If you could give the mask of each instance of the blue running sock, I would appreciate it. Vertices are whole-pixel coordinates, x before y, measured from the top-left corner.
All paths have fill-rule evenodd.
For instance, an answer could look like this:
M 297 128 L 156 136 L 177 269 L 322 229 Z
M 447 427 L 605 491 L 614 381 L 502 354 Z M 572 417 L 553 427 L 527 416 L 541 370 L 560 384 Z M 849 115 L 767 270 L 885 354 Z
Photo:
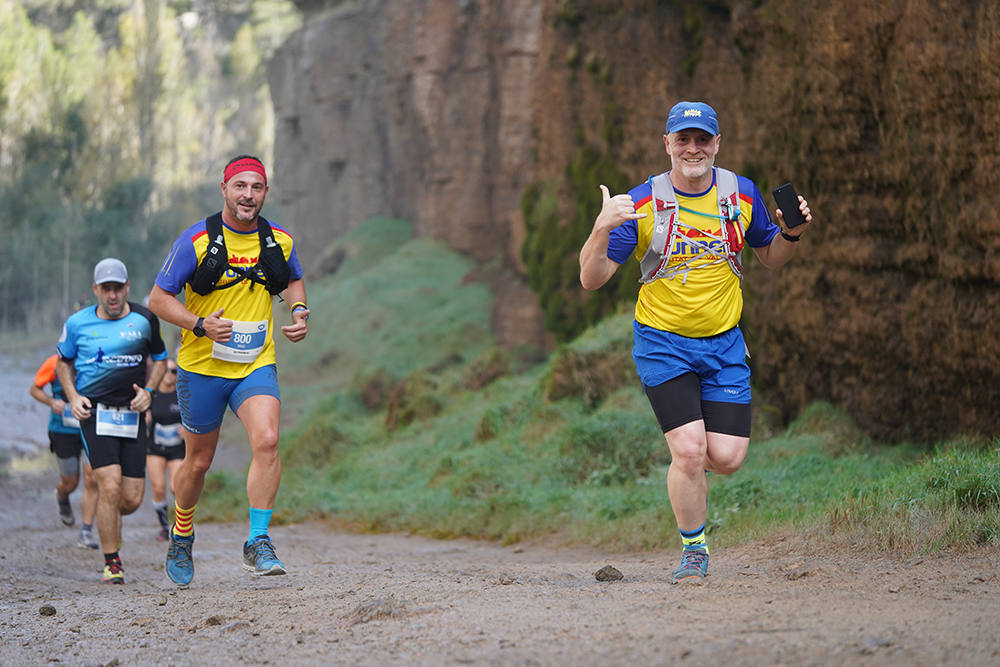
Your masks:
M 267 535 L 273 509 L 260 509 L 249 507 L 250 524 L 250 528 L 248 540 L 249 541 L 258 536 Z

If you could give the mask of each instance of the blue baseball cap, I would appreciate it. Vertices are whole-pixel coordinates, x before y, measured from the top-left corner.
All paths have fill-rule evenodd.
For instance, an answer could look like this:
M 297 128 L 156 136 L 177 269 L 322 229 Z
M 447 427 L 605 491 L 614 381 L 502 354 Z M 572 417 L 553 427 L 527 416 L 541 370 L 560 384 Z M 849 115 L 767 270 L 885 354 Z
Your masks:
M 714 136 L 719 134 L 719 127 L 716 113 L 713 108 L 703 102 L 696 102 L 682 101 L 673 106 L 668 115 L 666 126 L 666 133 L 677 132 L 686 129 L 694 128 L 706 131 Z

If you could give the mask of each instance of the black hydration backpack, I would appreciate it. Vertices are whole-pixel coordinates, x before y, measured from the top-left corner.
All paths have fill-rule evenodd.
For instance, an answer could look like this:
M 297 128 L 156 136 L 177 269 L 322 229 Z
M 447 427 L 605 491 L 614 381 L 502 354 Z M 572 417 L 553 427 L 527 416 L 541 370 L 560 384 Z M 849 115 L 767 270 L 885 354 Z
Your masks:
M 260 215 L 257 220 L 257 229 L 260 242 L 260 250 L 257 264 L 246 269 L 231 266 L 228 262 L 228 253 L 225 245 L 221 211 L 206 218 L 205 223 L 209 241 L 207 252 L 197 268 L 190 282 L 192 289 L 197 293 L 204 296 L 216 289 L 224 289 L 240 283 L 244 279 L 263 285 L 271 295 L 278 294 L 287 288 L 290 276 L 290 269 L 281 247 L 274 239 L 270 223 Z M 241 277 L 221 288 L 217 288 L 216 284 L 227 269 L 231 269 Z

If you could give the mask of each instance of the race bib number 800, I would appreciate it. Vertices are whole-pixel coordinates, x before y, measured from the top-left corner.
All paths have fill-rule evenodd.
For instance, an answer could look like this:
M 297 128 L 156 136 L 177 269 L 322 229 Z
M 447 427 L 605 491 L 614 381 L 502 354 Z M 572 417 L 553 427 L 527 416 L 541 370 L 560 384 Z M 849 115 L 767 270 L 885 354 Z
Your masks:
M 251 363 L 260 355 L 267 341 L 268 321 L 246 322 L 234 320 L 232 336 L 226 343 L 213 342 L 212 357 L 220 360 L 241 363 Z

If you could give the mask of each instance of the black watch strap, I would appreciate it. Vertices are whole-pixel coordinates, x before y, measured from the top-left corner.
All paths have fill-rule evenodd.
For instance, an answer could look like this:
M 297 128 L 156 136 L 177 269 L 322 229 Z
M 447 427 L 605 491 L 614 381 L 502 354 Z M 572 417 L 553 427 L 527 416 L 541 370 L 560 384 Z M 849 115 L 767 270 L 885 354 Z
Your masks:
M 203 327 L 205 317 L 199 317 L 196 323 L 192 329 L 192 331 L 196 337 L 203 337 L 206 333 Z
M 800 241 L 800 236 L 795 236 L 787 234 L 783 229 L 780 233 L 781 235 L 786 241 L 794 243 Z

